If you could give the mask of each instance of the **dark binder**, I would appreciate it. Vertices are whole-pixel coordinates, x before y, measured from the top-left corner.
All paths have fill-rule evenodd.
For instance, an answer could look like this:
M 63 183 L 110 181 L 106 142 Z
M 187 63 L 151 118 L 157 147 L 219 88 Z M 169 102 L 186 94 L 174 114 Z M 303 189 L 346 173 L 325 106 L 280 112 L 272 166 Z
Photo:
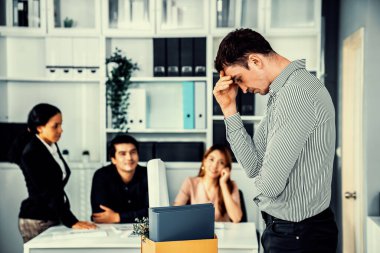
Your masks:
M 213 97 L 212 95 L 213 99 L 213 115 L 223 115 L 222 111 L 221 110 L 220 106 L 217 102 L 214 95 Z M 213 72 L 213 87 L 214 87 L 216 83 L 219 79 L 219 73 L 215 72 Z
M 0 26 L 6 26 L 6 1 L 0 1 Z
M 214 239 L 214 209 L 213 204 L 209 203 L 205 204 L 201 204 L 180 206 L 173 206 L 153 208 L 149 208 L 149 236 L 150 240 L 157 242 L 187 240 L 210 239 Z
M 193 61 L 194 65 L 193 69 L 194 73 L 194 76 L 206 76 L 206 38 L 194 38 L 194 49 L 193 47 L 194 53 Z
M 239 111 L 241 115 L 254 115 L 255 113 L 255 106 L 254 108 L 255 102 L 255 94 L 251 93 L 249 93 L 243 94 L 240 90 L 238 91 L 242 93 L 240 97 L 240 109 Z
M 142 161 L 148 161 L 155 158 L 155 142 L 140 142 L 139 145 L 139 160 Z
M 28 27 L 28 1 L 23 0 L 19 0 L 17 4 L 18 12 L 18 26 L 23 27 Z
M 165 162 L 177 162 L 181 161 L 190 162 L 197 162 L 201 161 L 203 156 L 204 150 L 204 142 L 157 142 L 156 147 L 156 157 L 160 159 Z
M 180 41 L 180 72 L 181 76 L 193 76 L 193 39 L 191 38 L 181 38 Z
M 153 63 L 154 61 L 153 71 L 154 76 L 166 76 L 166 39 L 162 38 L 154 38 L 153 41 L 153 46 L 154 56 Z
M 213 144 L 219 144 L 227 146 L 230 150 L 232 155 L 233 161 L 233 162 L 237 162 L 235 155 L 233 153 L 229 143 L 227 140 L 226 133 L 226 129 L 225 124 L 223 120 L 215 120 L 213 123 Z M 251 137 L 252 139 L 254 131 L 254 124 L 252 123 L 243 123 L 244 126 L 247 132 Z
M 180 61 L 179 54 L 180 53 L 179 49 L 179 39 L 177 38 L 167 38 L 167 49 L 166 53 L 167 59 L 167 76 L 179 76 L 180 72 L 179 71 L 179 66 Z

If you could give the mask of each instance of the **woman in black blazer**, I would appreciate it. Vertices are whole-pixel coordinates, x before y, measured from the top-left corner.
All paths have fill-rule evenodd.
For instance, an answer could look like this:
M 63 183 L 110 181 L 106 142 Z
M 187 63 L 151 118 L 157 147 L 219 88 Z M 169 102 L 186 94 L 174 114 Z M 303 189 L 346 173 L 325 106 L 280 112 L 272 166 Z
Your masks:
M 70 204 L 64 189 L 71 173 L 59 150 L 57 143 L 61 136 L 62 132 L 62 116 L 60 110 L 56 107 L 49 104 L 37 104 L 30 112 L 28 116 L 28 133 L 17 141 L 10 154 L 11 161 L 16 162 L 20 167 L 24 175 L 29 197 L 22 202 L 19 217 L 19 229 L 25 243 L 48 228 L 62 222 L 66 226 L 70 228 L 81 229 L 92 229 L 97 228 L 95 224 L 85 221 L 79 221 L 70 210 Z

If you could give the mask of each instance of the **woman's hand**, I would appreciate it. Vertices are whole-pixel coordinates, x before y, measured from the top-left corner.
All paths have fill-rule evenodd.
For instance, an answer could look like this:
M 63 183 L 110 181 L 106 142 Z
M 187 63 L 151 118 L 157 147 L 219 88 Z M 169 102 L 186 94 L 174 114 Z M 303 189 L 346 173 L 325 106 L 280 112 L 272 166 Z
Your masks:
M 75 229 L 96 229 L 97 227 L 94 223 L 86 221 L 79 221 L 73 225 L 72 228 Z
M 231 76 L 226 76 L 223 70 L 220 73 L 220 78 L 216 84 L 213 91 L 214 96 L 216 100 L 220 106 L 225 117 L 231 116 L 237 112 L 236 107 L 236 98 L 238 91 L 238 87 L 234 82 Z
M 229 179 L 230 179 L 230 170 L 228 168 L 224 168 L 221 172 L 221 175 L 219 179 L 219 183 L 222 184 L 226 184 Z

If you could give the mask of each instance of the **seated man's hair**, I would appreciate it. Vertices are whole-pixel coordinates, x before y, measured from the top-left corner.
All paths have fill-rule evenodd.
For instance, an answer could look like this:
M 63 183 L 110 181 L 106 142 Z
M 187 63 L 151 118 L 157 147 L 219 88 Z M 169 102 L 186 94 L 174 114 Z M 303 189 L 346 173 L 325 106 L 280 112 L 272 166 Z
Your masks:
M 133 144 L 135 147 L 138 153 L 139 153 L 139 144 L 136 139 L 129 135 L 125 134 L 120 134 L 115 137 L 110 141 L 108 149 L 109 157 L 109 158 L 114 157 L 115 157 L 115 151 L 116 153 L 115 145 L 118 144 Z

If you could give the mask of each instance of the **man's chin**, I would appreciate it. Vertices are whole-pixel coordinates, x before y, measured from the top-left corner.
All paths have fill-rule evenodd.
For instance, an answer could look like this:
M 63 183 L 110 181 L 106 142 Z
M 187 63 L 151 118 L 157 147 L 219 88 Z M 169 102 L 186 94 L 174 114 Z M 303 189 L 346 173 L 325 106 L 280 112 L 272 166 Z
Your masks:
M 123 171 L 129 173 L 131 173 L 135 171 L 135 168 L 127 167 L 128 168 L 124 168 Z

